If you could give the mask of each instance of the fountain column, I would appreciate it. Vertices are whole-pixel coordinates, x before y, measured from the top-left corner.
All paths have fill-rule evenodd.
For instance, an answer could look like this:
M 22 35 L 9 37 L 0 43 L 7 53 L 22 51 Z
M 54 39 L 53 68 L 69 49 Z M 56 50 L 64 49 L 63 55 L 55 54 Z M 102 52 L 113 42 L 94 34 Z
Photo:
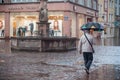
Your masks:
M 40 0 L 40 4 L 39 17 L 39 22 L 37 22 L 38 28 L 38 36 L 43 37 L 48 37 L 49 35 L 49 24 L 51 23 L 48 23 L 48 13 L 47 4 L 47 0 Z

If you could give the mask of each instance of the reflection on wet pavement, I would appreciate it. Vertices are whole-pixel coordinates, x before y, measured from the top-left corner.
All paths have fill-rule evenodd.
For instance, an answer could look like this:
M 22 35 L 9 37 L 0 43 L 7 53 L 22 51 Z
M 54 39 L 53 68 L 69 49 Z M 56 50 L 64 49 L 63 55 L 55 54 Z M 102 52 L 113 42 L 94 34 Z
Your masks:
M 120 46 L 120 38 L 105 38 L 97 39 L 97 38 L 93 41 L 95 41 L 96 45 L 109 46 Z
M 0 40 L 0 53 L 11 53 L 11 45 L 10 40 Z
M 101 63 L 97 66 L 96 64 L 96 60 L 94 61 L 90 71 L 90 75 L 89 76 L 85 73 L 84 69 L 81 55 L 75 53 L 75 51 L 72 51 L 60 53 L 52 53 L 30 52 L 26 52 L 22 51 L 24 52 L 12 52 L 11 55 L 6 54 L 2 53 L 0 53 L 0 59 L 4 61 L 0 62 L 0 80 L 120 80 L 120 65 L 112 64 L 106 64 L 106 65 L 99 62 L 97 63 Z M 78 57 L 79 57 L 81 61 L 80 63 L 76 62 Z M 101 54 L 101 56 L 106 56 L 103 54 Z M 110 55 L 107 53 L 108 54 L 105 54 L 111 56 L 112 52 Z M 120 56 L 117 56 L 118 60 Z M 64 64 L 65 61 L 65 63 L 69 63 L 67 64 Z M 72 66 L 71 64 L 72 62 L 73 64 Z M 62 63 L 63 61 L 63 64 L 60 64 Z M 60 61 L 61 63 L 59 64 Z M 106 57 L 107 59 L 107 56 Z M 70 66 L 69 64 L 70 63 Z
M 76 51 L 60 52 L 35 52 L 17 51 L 11 51 L 10 42 L 11 41 L 7 41 L 1 40 L 0 43 L 0 80 L 120 80 L 120 47 L 118 46 L 101 46 L 101 43 L 98 39 L 98 44 L 95 48 L 94 60 L 92 65 L 91 68 L 89 77 L 88 74 L 87 76 L 84 70 L 84 64 L 82 56 Z M 107 45 L 112 45 L 114 44 L 110 44 L 108 40 L 108 43 L 105 42 L 104 44 Z
M 120 65 L 104 65 L 99 68 L 91 72 L 90 75 L 86 75 L 81 79 L 76 79 L 79 80 L 120 80 Z

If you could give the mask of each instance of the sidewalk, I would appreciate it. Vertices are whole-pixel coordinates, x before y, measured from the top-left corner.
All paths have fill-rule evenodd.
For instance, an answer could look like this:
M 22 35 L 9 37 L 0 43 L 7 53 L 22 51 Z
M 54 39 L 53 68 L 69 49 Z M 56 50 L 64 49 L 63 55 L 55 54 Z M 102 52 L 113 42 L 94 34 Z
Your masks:
M 81 55 L 75 51 L 61 52 L 23 52 L 24 51 L 5 53 L 0 52 L 0 80 L 113 80 L 120 80 L 120 59 L 119 61 L 120 55 L 120 47 L 108 46 L 95 46 L 95 50 L 96 52 L 94 55 L 94 59 L 90 72 L 89 79 L 88 79 L 88 75 L 87 77 L 86 74 L 84 70 L 84 64 L 82 55 Z M 106 75 L 108 76 L 105 76 Z M 116 79 L 113 79 L 114 78 Z

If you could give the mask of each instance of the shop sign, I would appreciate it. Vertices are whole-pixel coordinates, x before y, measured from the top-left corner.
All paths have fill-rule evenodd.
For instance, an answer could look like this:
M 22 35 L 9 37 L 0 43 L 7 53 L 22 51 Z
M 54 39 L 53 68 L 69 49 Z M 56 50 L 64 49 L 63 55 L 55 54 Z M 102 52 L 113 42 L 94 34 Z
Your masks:
M 89 10 L 87 10 L 86 13 L 90 15 L 94 16 L 94 12 L 93 12 Z
M 63 20 L 63 16 L 49 16 L 48 19 L 51 20 Z
M 9 6 L 8 9 L 8 11 L 34 11 L 38 9 L 38 6 L 18 6 L 12 7 L 14 6 Z
M 11 7 L 7 9 L 11 11 L 12 10 L 23 10 L 23 9 L 22 5 L 21 7 Z
M 68 16 L 64 16 L 64 20 L 67 21 L 68 21 L 69 16 L 68 18 Z

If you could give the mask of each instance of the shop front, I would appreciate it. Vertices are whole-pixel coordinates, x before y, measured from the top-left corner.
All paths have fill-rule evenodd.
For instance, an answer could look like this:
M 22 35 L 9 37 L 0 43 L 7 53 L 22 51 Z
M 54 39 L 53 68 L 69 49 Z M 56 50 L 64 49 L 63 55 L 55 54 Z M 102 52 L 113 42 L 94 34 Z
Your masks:
M 7 37 L 26 36 L 36 36 L 38 33 L 38 25 L 35 23 L 39 22 L 39 4 L 16 4 L 12 5 L 1 5 L 0 8 L 0 20 L 2 28 L 0 28 L 0 36 L 2 31 L 5 27 L 5 35 L 3 35 Z M 64 33 L 63 33 L 65 30 L 63 32 L 64 12 L 48 12 L 48 22 L 50 22 L 49 31 L 50 29 L 49 34 L 51 36 L 63 36 Z M 53 33 L 50 32 L 52 31 Z M 4 11 L 3 9 L 4 7 Z
M 37 21 L 38 23 L 38 14 L 39 16 L 38 12 L 30 12 L 32 13 L 24 12 L 26 13 L 20 12 L 22 13 L 11 13 L 10 16 L 10 36 L 35 36 L 37 35 L 38 27 L 36 23 Z M 49 31 L 49 36 L 62 36 L 62 32 L 63 20 L 63 15 L 56 15 L 52 14 L 54 15 L 49 15 L 48 18 L 48 22 L 50 22 Z
M 8 4 L 4 5 L 0 5 L 0 20 L 1 26 L 0 31 L 0 35 L 1 37 L 5 36 L 3 37 L 8 38 L 14 36 L 32 36 L 36 35 L 37 27 L 36 28 L 36 23 L 38 20 L 39 9 L 38 6 L 39 8 L 39 3 L 35 4 L 16 4 L 6 5 Z M 4 32 L 4 34 L 1 33 Z
M 38 17 L 39 19 L 38 14 L 39 16 L 38 12 L 30 12 L 32 13 L 26 12 L 22 12 L 18 13 L 10 13 L 10 37 L 12 36 L 16 37 L 14 36 L 35 36 L 37 35 L 38 27 L 36 23 L 37 21 L 38 23 Z M 54 15 L 49 15 L 48 18 L 48 22 L 50 22 L 49 30 L 53 31 L 53 35 L 50 31 L 49 35 L 52 36 L 52 35 L 55 36 L 62 36 L 63 32 L 62 34 L 63 22 L 64 16 L 62 15 L 56 15 L 52 14 Z M 5 17 L 4 13 L 2 14 L 0 14 L 1 18 L 0 16 L 0 31 L 1 37 L 3 37 L 2 33 L 2 29 L 3 31 L 5 27 L 4 23 L 5 23 L 4 15 Z
M 36 34 L 37 29 L 38 31 L 36 24 L 36 23 L 38 20 L 38 13 L 36 12 L 30 12 L 32 13 L 26 12 L 21 12 L 19 13 L 10 13 L 10 36 L 35 36 Z
M 36 36 L 37 34 L 38 29 L 38 25 L 36 24 L 39 20 L 39 8 L 40 4 L 38 3 L 34 4 L 18 4 L 4 5 L 0 5 L 0 21 L 2 22 L 2 26 L 3 26 L 0 30 L 1 33 L 4 28 L 5 31 L 5 35 L 6 37 L 17 36 Z M 87 22 L 89 21 L 87 20 L 93 21 L 97 21 L 93 18 L 96 18 L 95 11 L 91 10 L 78 6 L 77 5 L 75 10 L 73 10 L 70 8 L 69 7 L 64 9 L 58 8 L 58 9 L 56 8 L 48 7 L 49 12 L 48 13 L 48 22 L 50 22 L 49 31 L 49 36 L 61 36 L 76 37 L 80 37 L 82 33 L 82 31 L 80 31 L 80 26 Z M 69 4 L 70 7 L 74 6 L 70 4 Z M 52 3 L 51 5 L 47 5 L 49 6 L 53 6 Z M 61 6 L 60 4 L 59 6 Z
M 48 21 L 50 22 L 50 26 L 48 27 L 51 29 L 49 29 L 51 33 L 48 35 L 53 36 L 62 36 L 62 32 L 63 24 L 63 19 L 64 19 L 63 15 L 49 15 L 48 18 L 49 20 Z
M 0 37 L 4 37 L 4 33 L 5 23 L 4 13 L 0 13 Z

